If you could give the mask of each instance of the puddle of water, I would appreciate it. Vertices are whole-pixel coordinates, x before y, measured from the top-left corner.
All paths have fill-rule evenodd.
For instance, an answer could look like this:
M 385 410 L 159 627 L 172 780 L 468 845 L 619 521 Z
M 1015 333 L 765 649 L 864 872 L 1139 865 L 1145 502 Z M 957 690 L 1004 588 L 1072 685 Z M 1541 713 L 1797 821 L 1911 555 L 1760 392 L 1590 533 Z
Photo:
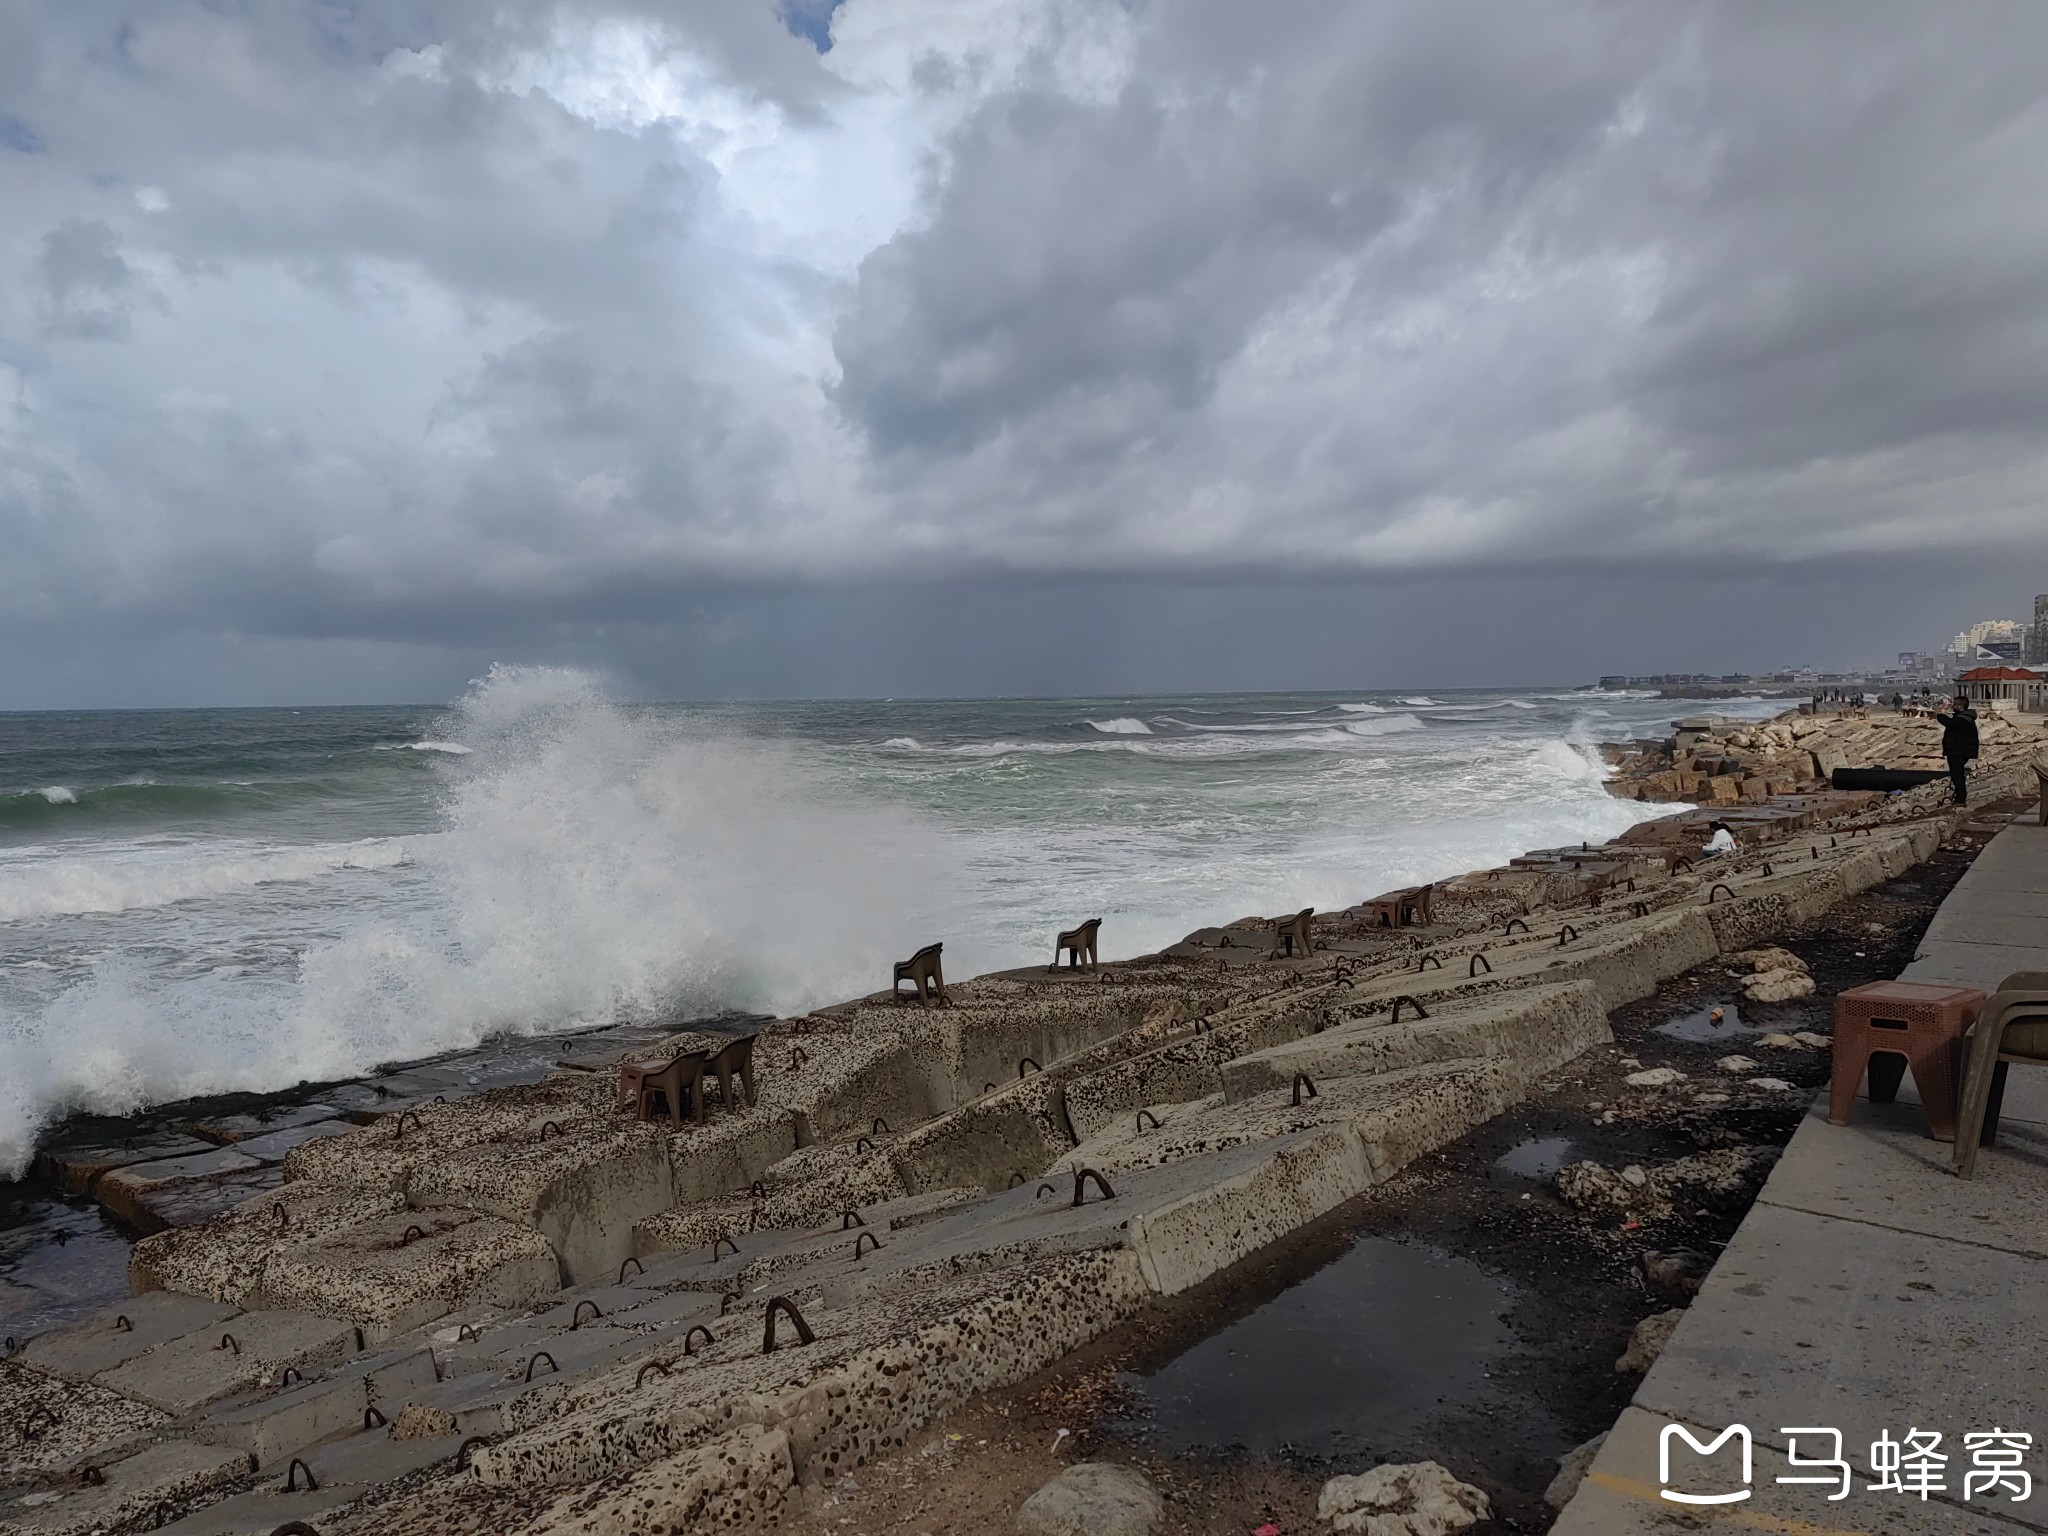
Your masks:
M 1494 1168 L 1508 1174 L 1530 1179 L 1542 1179 L 1558 1171 L 1568 1163 L 1580 1160 L 1584 1156 L 1569 1137 L 1542 1137 L 1524 1141 L 1511 1148 L 1493 1163 Z
M 1149 1417 L 1147 1441 L 1177 1454 L 1231 1449 L 1323 1459 L 1394 1456 L 1428 1441 L 1427 1424 L 1499 1395 L 1486 1372 L 1513 1344 L 1503 1317 L 1515 1298 L 1512 1286 L 1468 1261 L 1420 1244 L 1369 1237 L 1319 1271 L 1149 1375 L 1126 1373 L 1123 1380 Z
M 97 1210 L 18 1192 L 16 1185 L 0 1196 L 0 1335 L 20 1339 L 77 1321 L 131 1295 L 128 1276 L 131 1241 Z
M 1694 1043 L 1712 1044 L 1749 1038 L 1769 1031 L 1772 1026 L 1747 1023 L 1742 1019 L 1739 1006 L 1734 1001 L 1723 1001 L 1677 1016 L 1654 1027 L 1654 1033 Z M 1717 1008 L 1724 1016 L 1717 1022 L 1711 1016 Z

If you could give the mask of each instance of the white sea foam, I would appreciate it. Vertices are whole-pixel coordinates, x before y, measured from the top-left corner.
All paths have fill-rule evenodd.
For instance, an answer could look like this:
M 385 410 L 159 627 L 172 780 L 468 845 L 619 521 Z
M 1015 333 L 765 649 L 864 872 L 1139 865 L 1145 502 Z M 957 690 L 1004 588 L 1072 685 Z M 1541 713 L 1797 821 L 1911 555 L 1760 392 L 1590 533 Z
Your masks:
M 1098 732 L 1114 735 L 1148 736 L 1153 734 L 1151 727 L 1141 720 L 1131 717 L 1118 717 L 1106 720 L 1091 720 L 1087 723 Z
M 1416 696 L 1414 697 L 1401 697 L 1398 702 L 1413 707 L 1437 707 L 1439 702 L 1426 696 Z
M 1350 735 L 1365 737 L 1376 737 L 1422 730 L 1426 728 L 1421 720 L 1410 714 L 1398 714 L 1348 723 L 1342 728 Z
M 905 947 L 937 914 L 955 906 L 957 859 L 930 856 L 931 830 L 891 807 L 852 802 L 774 743 L 702 735 L 616 710 L 589 678 L 549 669 L 495 669 L 457 709 L 477 765 L 447 787 L 444 831 L 412 842 L 424 901 L 405 911 L 362 902 L 341 938 L 311 944 L 290 975 L 164 975 L 133 952 L 109 956 L 29 1015 L 0 1016 L 0 1177 L 19 1175 L 41 1125 L 73 1108 L 115 1114 L 200 1092 L 271 1089 L 358 1073 L 377 1063 L 466 1047 L 494 1032 L 550 1030 L 671 1004 L 792 1009 L 871 988 L 883 957 Z M 60 861 L 13 874 L 0 915 L 113 910 L 280 876 L 294 856 L 316 865 L 376 856 L 357 847 L 146 866 L 146 873 Z
M 1338 704 L 1337 708 L 1345 712 L 1363 714 L 1382 714 L 1387 713 L 1386 707 L 1366 702 L 1350 702 Z
M 747 1006 L 784 1013 L 882 986 L 888 960 L 941 936 L 959 975 L 1044 958 L 1052 931 L 1082 912 L 1103 914 L 1111 954 L 1154 949 L 1221 915 L 1342 907 L 1382 889 L 1443 877 L 1533 848 L 1612 836 L 1645 812 L 1606 793 L 1595 734 L 1613 731 L 1580 695 L 1578 726 L 1565 713 L 1407 713 L 1379 705 L 1260 715 L 1234 727 L 1189 701 L 1177 727 L 1148 712 L 1153 735 L 1069 731 L 1026 706 L 968 705 L 942 725 L 920 704 L 883 727 L 927 731 L 845 747 L 803 737 L 720 734 L 680 711 L 617 710 L 589 677 L 561 671 L 497 670 L 424 738 L 472 746 L 431 775 L 382 775 L 422 830 L 399 837 L 305 845 L 150 840 L 131 826 L 117 843 L 56 842 L 0 854 L 0 891 L 20 904 L 5 947 L 23 958 L 0 974 L 0 1177 L 24 1164 L 39 1126 L 75 1107 L 114 1113 L 189 1094 L 282 1086 L 467 1046 L 496 1031 L 549 1030 L 664 1007 Z M 1614 705 L 1624 726 L 1662 722 L 1666 706 Z M 318 813 L 348 830 L 353 808 Z
M 65 785 L 53 785 L 37 791 L 47 802 L 53 805 L 75 804 L 78 797 L 74 790 Z
M 197 851 L 140 848 L 119 852 L 102 850 L 92 857 L 17 858 L 0 865 L 0 923 L 68 915 L 116 913 L 211 897 L 274 882 L 311 881 L 344 869 L 379 870 L 397 867 L 408 858 L 403 843 L 391 838 L 339 844 L 281 848 L 240 848 L 228 851 L 215 844 Z
M 459 743 L 429 740 L 410 743 L 379 743 L 373 750 L 382 751 L 409 750 L 419 752 L 430 752 L 454 755 L 469 755 L 473 748 Z

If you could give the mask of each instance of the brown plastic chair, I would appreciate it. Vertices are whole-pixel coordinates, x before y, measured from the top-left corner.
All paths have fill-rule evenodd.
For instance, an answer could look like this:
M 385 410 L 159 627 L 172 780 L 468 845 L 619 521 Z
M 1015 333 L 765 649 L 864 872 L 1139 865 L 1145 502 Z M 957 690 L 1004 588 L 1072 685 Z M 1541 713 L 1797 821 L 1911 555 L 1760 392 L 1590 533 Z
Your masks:
M 893 968 L 892 995 L 901 1000 L 900 985 L 903 980 L 910 979 L 916 988 L 916 999 L 926 1007 L 931 1006 L 933 995 L 941 1007 L 947 1003 L 941 967 L 942 943 L 933 943 L 919 950 L 906 961 L 897 963 Z M 926 983 L 931 983 L 932 994 L 928 997 Z
M 1954 1160 L 1959 1177 L 1974 1179 L 1978 1147 L 1995 1142 L 2007 1069 L 2012 1064 L 2048 1065 L 2048 972 L 2020 972 L 2006 977 L 1978 1015 L 1968 1046 L 1968 1061 L 1959 1098 Z
M 1102 919 L 1092 918 L 1074 928 L 1057 934 L 1055 960 L 1049 969 L 1058 970 L 1062 954 L 1069 955 L 1072 968 L 1080 968 L 1085 953 L 1087 965 L 1091 968 L 1097 967 L 1097 938 Z
M 1282 956 L 1306 956 L 1312 953 L 1312 931 L 1314 908 L 1306 908 L 1291 917 L 1274 920 L 1274 954 Z
M 1403 910 L 1415 893 L 1413 888 L 1403 888 L 1374 898 L 1366 904 L 1368 912 L 1368 925 L 1374 927 L 1399 928 L 1403 923 Z
M 738 1107 L 733 1091 L 734 1078 L 739 1081 L 747 1105 L 758 1103 L 752 1067 L 752 1056 L 756 1036 L 748 1035 L 735 1038 L 710 1057 L 704 1069 L 706 1077 L 715 1078 L 719 1087 L 721 1102 L 729 1107 Z
M 1955 1068 L 1963 1039 L 1985 1003 L 1984 994 L 1975 989 L 1951 985 L 1894 981 L 1868 983 L 1839 993 L 1835 1002 L 1828 1122 L 1849 1125 L 1857 1089 L 1868 1068 L 1872 1103 L 1893 1103 L 1902 1075 L 1910 1066 L 1932 1137 L 1945 1141 L 1955 1137 Z
M 1399 907 L 1403 920 L 1418 926 L 1427 926 L 1434 922 L 1434 884 L 1430 883 L 1413 889 Z
M 656 1118 L 651 1106 L 657 1094 L 663 1099 L 671 1125 L 683 1125 L 687 1119 L 686 1111 L 700 1121 L 706 1118 L 702 1079 L 710 1057 L 703 1053 L 690 1053 L 678 1056 L 666 1064 L 643 1072 L 637 1086 L 636 1118 L 645 1122 Z

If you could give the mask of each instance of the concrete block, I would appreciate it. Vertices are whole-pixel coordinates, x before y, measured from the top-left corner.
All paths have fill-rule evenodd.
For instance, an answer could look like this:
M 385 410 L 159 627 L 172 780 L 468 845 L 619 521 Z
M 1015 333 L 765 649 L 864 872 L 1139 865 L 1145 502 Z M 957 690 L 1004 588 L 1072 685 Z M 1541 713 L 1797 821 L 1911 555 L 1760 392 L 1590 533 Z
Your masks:
M 546 1239 L 559 1261 L 562 1284 L 589 1284 L 614 1275 L 631 1250 L 634 1224 L 675 1204 L 675 1193 L 667 1134 L 657 1125 L 638 1125 L 603 1131 L 565 1129 L 562 1135 L 520 1143 L 497 1143 L 446 1156 L 413 1169 L 406 1184 L 409 1203 L 424 1209 L 452 1205 L 489 1213 L 534 1229 Z
M 136 1139 L 130 1144 L 100 1147 L 70 1147 L 53 1149 L 38 1156 L 37 1163 L 68 1195 L 90 1195 L 98 1179 L 110 1170 L 135 1164 L 199 1155 L 211 1150 L 213 1144 L 190 1135 L 165 1134 Z
M 1158 1294 L 1177 1294 L 1359 1193 L 1375 1181 L 1370 1162 L 1358 1134 L 1347 1126 L 1305 1133 L 1259 1149 L 1263 1154 L 1252 1165 L 1161 1207 L 1132 1214 L 1125 1244 L 1137 1255 L 1146 1284 Z
M 249 1452 L 260 1471 L 313 1445 L 363 1430 L 368 1400 L 363 1377 L 350 1372 L 307 1382 L 221 1404 L 199 1418 L 193 1432 L 208 1441 Z
M 141 1239 L 130 1256 L 130 1284 L 139 1292 L 158 1290 L 181 1291 L 242 1307 L 257 1305 L 264 1273 L 272 1254 L 333 1234 L 368 1218 L 402 1208 L 400 1194 L 293 1182 L 248 1199 L 198 1228 L 175 1228 Z
M 95 1377 L 103 1385 L 173 1413 L 187 1413 L 276 1378 L 288 1366 L 306 1367 L 318 1361 L 339 1360 L 355 1348 L 353 1326 L 289 1309 L 245 1312 L 201 1333 L 191 1333 Z
M 553 1295 L 559 1287 L 559 1266 L 545 1238 L 530 1228 L 461 1210 L 399 1211 L 356 1224 L 317 1241 L 276 1252 L 265 1269 L 262 1292 L 270 1302 L 344 1318 L 361 1327 L 368 1342 L 376 1344 L 464 1307 L 528 1308 Z M 407 1241 L 407 1233 L 416 1226 L 422 1234 Z
M 295 1521 L 324 1530 L 323 1521 L 361 1497 L 361 1488 L 320 1486 L 317 1490 L 306 1491 L 302 1484 L 299 1492 L 286 1493 L 274 1488 L 257 1489 L 206 1505 L 162 1528 L 166 1536 L 268 1536 Z
M 81 1380 L 97 1376 L 180 1337 L 224 1323 L 236 1313 L 234 1308 L 197 1297 L 155 1293 L 136 1296 L 116 1309 L 75 1327 L 41 1335 L 29 1341 L 22 1351 L 23 1358 L 45 1372 Z
M 167 1440 L 101 1467 L 104 1481 L 94 1484 L 74 1480 L 4 1509 L 8 1536 L 86 1536 L 90 1533 L 149 1526 L 161 1505 L 176 1508 L 250 1474 L 246 1456 L 241 1452 L 187 1440 Z
M 164 1185 L 217 1178 L 225 1174 L 254 1172 L 261 1166 L 258 1161 L 230 1148 L 215 1148 L 200 1153 L 106 1170 L 94 1183 L 94 1195 L 109 1213 L 143 1231 L 160 1230 L 139 1199 L 147 1191 Z

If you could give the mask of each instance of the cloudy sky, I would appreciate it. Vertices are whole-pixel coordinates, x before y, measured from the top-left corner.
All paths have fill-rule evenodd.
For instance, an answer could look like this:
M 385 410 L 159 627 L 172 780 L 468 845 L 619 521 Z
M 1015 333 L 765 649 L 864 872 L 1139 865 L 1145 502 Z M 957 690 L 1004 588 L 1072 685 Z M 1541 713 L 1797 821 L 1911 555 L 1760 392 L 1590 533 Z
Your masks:
M 1855 662 L 1926 644 L 2048 592 L 2048 20 L 2031 0 L 1966 6 L 1160 0 L 12 0 L 0 28 L 0 706 L 445 698 L 494 660 L 593 663 L 647 696 L 1568 683 L 1605 671 Z

